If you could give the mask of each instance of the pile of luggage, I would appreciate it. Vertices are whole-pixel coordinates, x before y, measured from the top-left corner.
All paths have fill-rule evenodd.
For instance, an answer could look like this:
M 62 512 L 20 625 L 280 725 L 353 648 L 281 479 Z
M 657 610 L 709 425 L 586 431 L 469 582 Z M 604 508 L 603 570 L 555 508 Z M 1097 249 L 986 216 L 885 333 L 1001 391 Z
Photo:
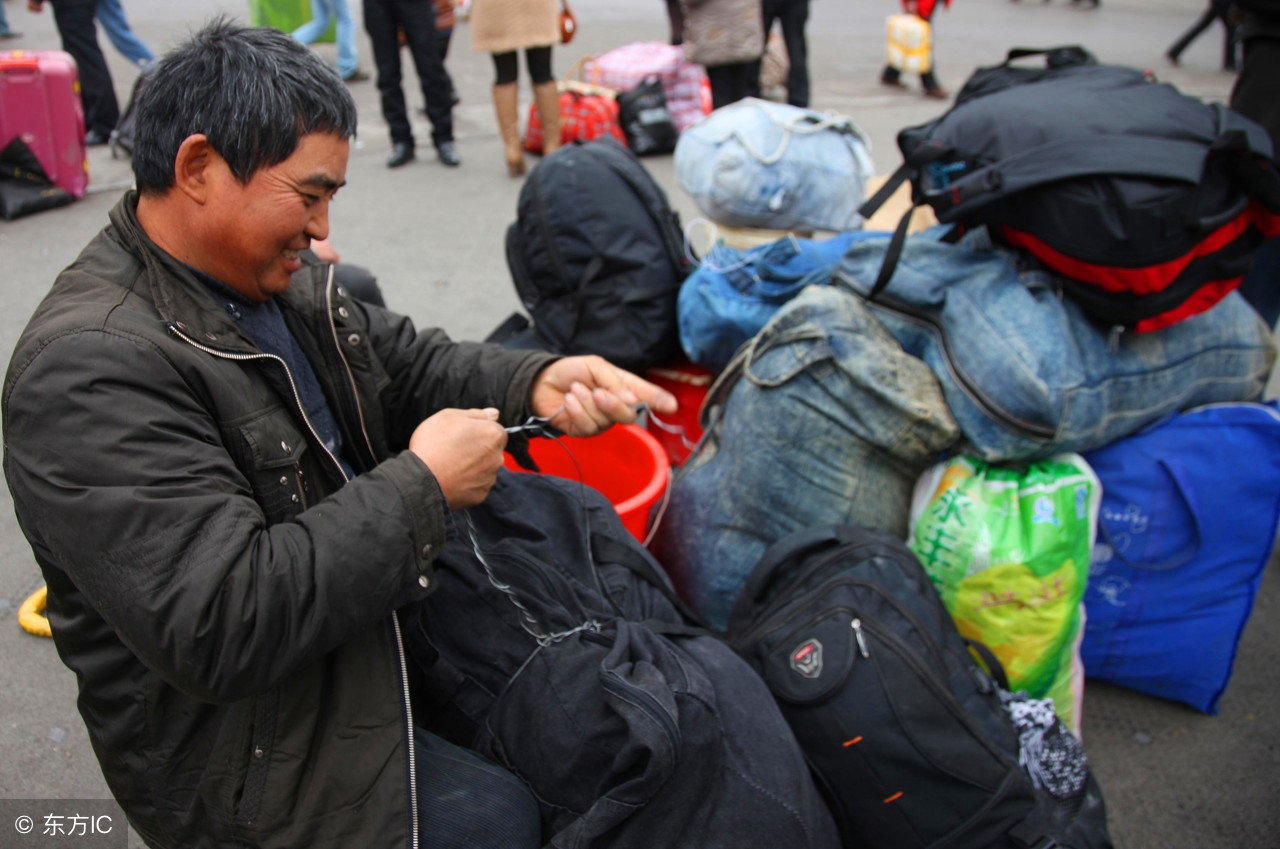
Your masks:
M 680 707 L 698 676 L 736 680 L 738 707 L 763 724 L 751 733 L 722 699 L 717 734 L 731 753 L 688 755 L 728 765 L 796 813 L 788 833 L 760 805 L 754 830 L 793 845 L 833 845 L 831 821 L 842 846 L 1110 847 L 1103 802 L 1079 739 L 1085 674 L 1216 713 L 1280 518 L 1280 407 L 1259 402 L 1277 357 L 1271 328 L 1235 290 L 1260 243 L 1280 236 L 1280 177 L 1266 132 L 1228 109 L 1204 104 L 1129 68 L 1101 65 L 1079 48 L 1058 48 L 1033 67 L 1010 61 L 977 71 L 944 116 L 899 134 L 905 164 L 863 205 L 873 172 L 863 136 L 849 120 L 753 99 L 719 110 L 685 130 L 675 151 L 678 178 L 723 235 L 696 261 L 663 194 L 628 150 L 610 140 L 567 146 L 538 165 L 524 188 L 507 247 L 516 286 L 533 321 L 506 343 L 602 356 L 707 390 L 665 501 L 654 511 L 648 551 L 621 534 L 581 542 L 600 570 L 532 581 L 545 588 L 572 578 L 577 588 L 561 633 L 599 632 L 607 662 L 538 671 L 562 712 L 580 711 L 583 694 L 567 684 L 623 670 L 631 685 L 663 683 L 628 704 L 674 706 L 624 728 L 605 720 L 588 735 L 613 757 L 607 733 L 633 741 L 662 725 L 665 739 L 606 774 L 642 779 L 692 739 Z M 458 735 L 515 769 L 558 763 L 555 751 L 510 756 L 529 727 L 476 701 L 452 669 L 450 712 L 474 703 Z M 930 205 L 940 224 L 913 233 L 910 209 L 895 232 L 862 230 L 863 219 L 910 181 L 910 206 Z M 709 651 L 698 662 L 619 655 L 622 631 L 641 626 L 670 653 Z M 743 758 L 783 721 L 817 788 L 795 778 L 795 757 L 779 750 Z M 719 834 L 746 799 L 739 786 L 697 800 Z M 730 646 L 763 690 L 711 660 L 711 645 Z M 547 540 L 559 523 L 548 517 L 505 537 Z M 605 783 L 555 810 L 595 810 Z M 634 816 L 654 800 L 684 811 L 669 795 L 628 796 Z M 543 650 L 518 659 L 527 665 L 565 648 L 543 630 Z M 483 683 L 486 693 L 515 689 L 506 678 Z M 752 227 L 755 245 L 732 237 Z

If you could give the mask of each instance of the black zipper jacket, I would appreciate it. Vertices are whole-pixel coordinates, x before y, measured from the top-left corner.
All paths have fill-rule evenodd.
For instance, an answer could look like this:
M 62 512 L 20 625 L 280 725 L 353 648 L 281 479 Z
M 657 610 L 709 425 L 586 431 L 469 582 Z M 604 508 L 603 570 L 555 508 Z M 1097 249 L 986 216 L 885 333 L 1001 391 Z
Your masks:
M 58 278 L 16 346 L 3 390 L 4 466 L 19 521 L 48 584 L 48 615 L 60 657 L 79 677 L 79 707 L 108 784 L 138 833 L 153 847 L 413 847 L 417 829 L 405 659 L 393 607 L 431 592 L 433 556 L 445 541 L 447 508 L 431 471 L 405 447 L 415 425 L 443 407 L 499 407 L 507 425 L 522 420 L 532 380 L 553 357 L 449 340 L 442 331 L 416 332 L 409 319 L 352 300 L 333 284 L 330 266 L 308 262 L 278 299 L 287 324 L 315 369 L 358 476 L 349 481 L 307 422 L 285 363 L 258 350 L 189 270 L 150 242 L 135 219 L 136 195 L 130 194 L 113 210 L 109 225 Z

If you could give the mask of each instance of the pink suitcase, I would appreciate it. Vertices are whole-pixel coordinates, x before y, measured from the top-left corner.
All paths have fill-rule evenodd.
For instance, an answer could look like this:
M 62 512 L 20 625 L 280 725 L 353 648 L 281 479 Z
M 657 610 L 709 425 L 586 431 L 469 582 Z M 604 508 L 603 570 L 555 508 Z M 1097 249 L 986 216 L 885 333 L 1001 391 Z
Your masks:
M 88 182 L 88 166 L 85 143 L 85 125 L 76 64 L 69 54 L 59 51 L 0 51 L 0 149 L 16 136 L 21 136 L 39 160 L 52 182 L 77 198 L 83 196 Z

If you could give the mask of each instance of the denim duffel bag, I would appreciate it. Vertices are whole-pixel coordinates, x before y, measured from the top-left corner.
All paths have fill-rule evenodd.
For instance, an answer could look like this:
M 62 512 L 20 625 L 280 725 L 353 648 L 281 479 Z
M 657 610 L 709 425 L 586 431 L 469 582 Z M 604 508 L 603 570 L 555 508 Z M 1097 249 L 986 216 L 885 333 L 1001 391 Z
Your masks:
M 848 118 L 749 97 L 721 108 L 681 133 L 674 155 L 677 178 L 705 216 L 722 225 L 785 231 L 841 231 L 860 228 L 863 218 L 857 211 L 866 194 L 866 182 L 875 174 L 866 137 Z
M 918 476 L 961 436 L 936 380 L 925 364 L 904 352 L 859 298 L 836 286 L 810 286 L 783 307 L 760 333 L 744 346 L 713 387 L 703 408 L 706 435 L 672 483 L 670 498 L 653 547 L 681 593 L 712 626 L 721 630 L 749 572 L 769 545 L 798 530 L 827 523 L 876 527 L 905 538 L 913 487 Z
M 759 332 L 779 308 L 808 285 L 828 283 L 832 272 L 854 240 L 881 235 L 847 230 L 822 241 L 789 235 L 779 240 L 745 250 L 719 243 L 702 258 L 700 265 L 681 286 L 677 304 L 677 314 L 682 348 L 690 360 L 718 372 L 724 369 L 739 347 Z
M 1096 323 L 1056 285 L 1053 276 L 1012 251 L 994 249 L 984 229 L 971 230 L 957 245 L 939 241 L 948 228 L 938 227 L 907 237 L 892 285 L 869 302 L 875 313 L 906 351 L 925 360 L 937 375 L 951 409 L 971 447 L 966 450 L 989 462 L 1044 458 L 1059 452 L 1083 452 L 1099 448 L 1138 430 L 1172 412 L 1209 403 L 1251 401 L 1261 396 L 1277 354 L 1269 328 L 1236 292 L 1210 310 L 1155 332 L 1128 335 Z M 888 238 L 855 242 L 832 278 L 863 295 L 870 291 L 884 259 Z

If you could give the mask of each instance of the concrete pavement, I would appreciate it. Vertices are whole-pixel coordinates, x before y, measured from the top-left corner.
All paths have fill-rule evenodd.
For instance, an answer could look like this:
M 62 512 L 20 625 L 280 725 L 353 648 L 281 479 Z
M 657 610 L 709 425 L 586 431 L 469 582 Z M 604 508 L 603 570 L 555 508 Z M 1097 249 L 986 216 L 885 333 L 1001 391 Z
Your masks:
M 348 183 L 332 207 L 332 241 L 345 260 L 374 269 L 390 305 L 425 325 L 440 325 L 457 338 L 481 338 L 518 305 L 506 267 L 502 239 L 514 215 L 520 182 L 507 179 L 488 93 L 492 72 L 488 56 L 471 52 L 466 23 L 456 28 L 448 66 L 463 100 L 454 115 L 462 167 L 449 170 L 434 160 L 425 119 L 415 116 L 420 160 L 394 172 L 383 167 L 390 146 L 373 81 L 352 84 L 362 126 L 348 167 Z M 1085 700 L 1084 739 L 1110 808 L 1112 833 L 1118 849 L 1273 849 L 1280 844 L 1280 582 L 1272 568 L 1241 646 L 1236 672 L 1218 716 L 1092 682 Z M 998 62 L 1009 47 L 1082 44 L 1106 61 L 1154 68 L 1161 78 L 1205 99 L 1226 101 L 1234 77 L 1218 69 L 1221 32 L 1214 26 L 1184 54 L 1182 68 L 1168 67 L 1162 52 L 1203 8 L 1203 0 L 1106 0 L 1097 11 L 1061 1 L 961 0 L 935 17 L 938 67 L 942 83 L 957 89 L 975 66 Z M 6 489 L 0 503 L 0 798 L 101 798 L 108 794 L 75 707 L 75 680 L 59 661 L 51 641 L 24 634 L 15 623 L 17 606 L 43 582 L 18 529 Z M 946 106 L 918 95 L 889 92 L 875 82 L 883 57 L 883 18 L 896 9 L 896 0 L 813 0 L 809 30 L 814 107 L 847 113 L 870 135 L 878 170 L 889 172 L 899 162 L 895 132 L 940 114 Z M 15 340 L 52 280 L 98 230 L 132 174 L 103 147 L 90 151 L 91 194 L 70 207 L 0 224 L 0 292 L 9 306 L 0 312 L 0 354 L 6 363 Z M 555 66 L 562 73 L 576 58 L 637 40 L 666 40 L 665 6 L 657 0 L 575 0 L 581 30 L 573 45 L 556 49 Z M 247 0 L 128 0 L 124 6 L 136 31 L 159 53 L 214 14 L 248 18 Z M 31 15 L 15 0 L 6 4 L 10 25 L 26 34 L 2 48 L 49 49 L 59 47 L 51 14 Z M 645 161 L 687 223 L 699 213 L 676 182 L 670 156 Z M 137 72 L 100 37 L 123 105 Z M 361 65 L 373 70 L 368 40 L 360 33 Z M 408 69 L 406 91 L 411 104 L 421 103 Z M 528 109 L 527 77 L 522 67 L 523 111 Z M 332 44 L 315 48 L 332 62 Z M 11 825 L 0 821 L 0 848 Z

